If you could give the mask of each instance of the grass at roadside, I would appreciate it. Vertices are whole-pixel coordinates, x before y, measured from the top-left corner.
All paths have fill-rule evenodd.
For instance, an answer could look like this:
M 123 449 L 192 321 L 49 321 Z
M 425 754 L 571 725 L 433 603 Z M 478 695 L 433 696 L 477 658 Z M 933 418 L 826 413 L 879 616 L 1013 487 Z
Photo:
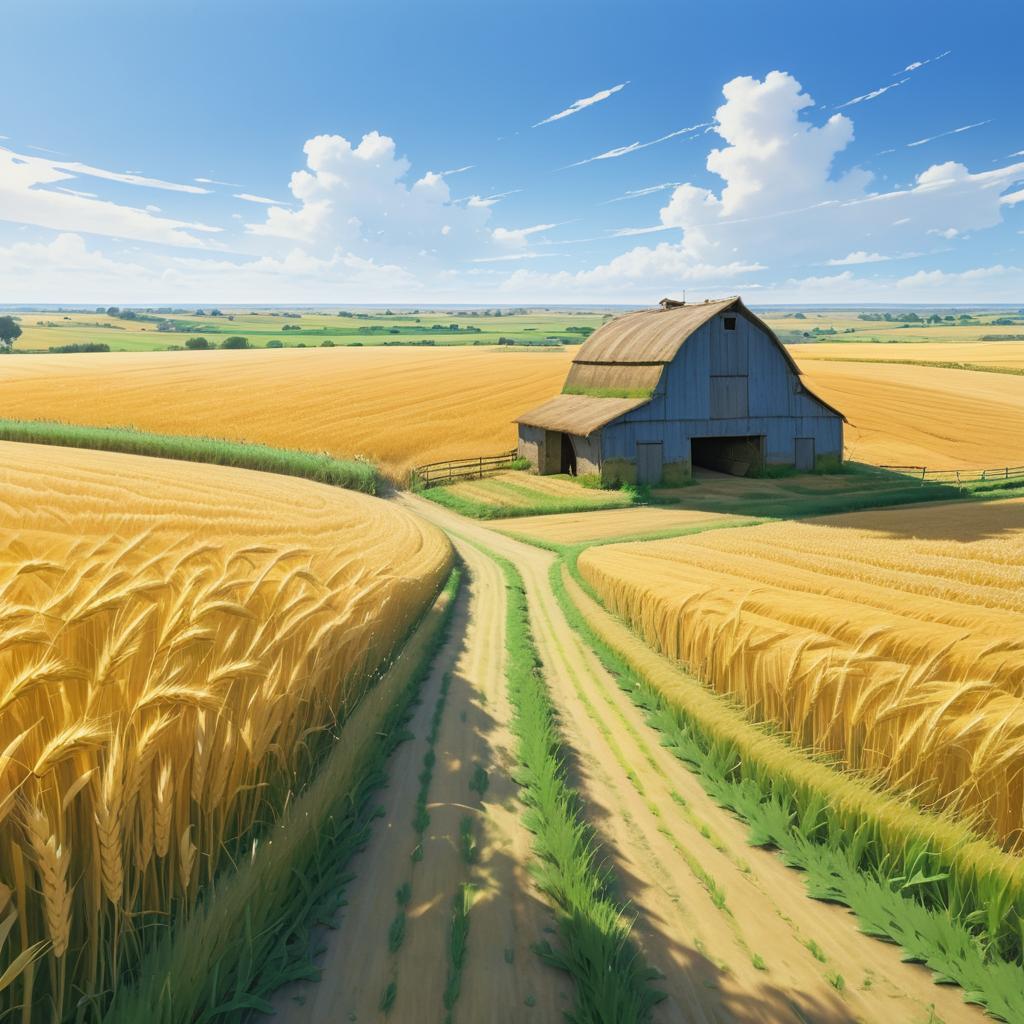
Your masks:
M 544 941 L 536 949 L 545 961 L 567 972 L 574 981 L 577 1001 L 571 1019 L 581 1021 L 645 1021 L 662 995 L 651 985 L 656 975 L 646 964 L 630 938 L 630 924 L 610 891 L 611 875 L 601 865 L 596 837 L 585 821 L 578 796 L 566 781 L 555 710 L 546 686 L 530 626 L 522 580 L 511 562 L 487 552 L 501 566 L 507 590 L 506 630 L 508 690 L 516 714 L 512 726 L 517 742 L 518 774 L 522 798 L 529 808 L 524 822 L 536 838 L 534 847 L 539 859 L 533 873 L 539 887 L 555 906 L 561 943 L 557 949 Z
M 752 844 L 777 848 L 788 863 L 804 870 L 810 895 L 850 906 L 867 933 L 899 943 L 909 956 L 965 988 L 965 997 L 986 1007 L 994 1016 L 1007 1021 L 1024 1020 L 1024 990 L 1021 967 L 1024 908 L 1024 871 L 1020 863 L 953 822 L 924 813 L 790 746 L 784 739 L 748 721 L 740 708 L 716 696 L 636 640 L 628 648 L 611 641 L 611 635 L 633 635 L 615 621 L 613 632 L 592 624 L 575 601 L 592 599 L 568 558 L 565 567 L 578 590 L 572 598 L 560 562 L 553 563 L 551 583 L 562 611 L 662 737 L 662 742 L 694 771 L 709 795 L 749 824 Z M 650 665 L 660 665 L 658 677 L 650 674 Z
M 615 491 L 585 486 L 571 477 L 559 475 L 540 477 L 524 473 L 505 473 L 488 479 L 462 482 L 451 485 L 434 487 L 422 491 L 422 496 L 455 512 L 473 519 L 493 519 L 623 508 L 635 504 L 641 496 L 638 490 L 626 487 Z
M 364 698 L 351 715 L 315 780 L 239 867 L 220 881 L 193 915 L 171 930 L 142 964 L 137 976 L 116 994 L 110 1011 L 83 1015 L 82 1020 L 118 1024 L 189 1024 L 200 1019 L 208 1024 L 240 1024 L 254 1011 L 273 1012 L 267 997 L 288 981 L 316 977 L 311 940 L 313 930 L 336 910 L 349 877 L 347 867 L 351 855 L 365 843 L 377 811 L 371 802 L 372 793 L 386 781 L 384 768 L 390 752 L 409 735 L 405 727 L 414 698 L 446 636 L 460 581 L 459 569 L 454 571 L 440 597 L 380 682 Z
M 368 461 L 337 459 L 332 456 L 212 438 L 157 434 L 128 428 L 83 426 L 52 421 L 29 421 L 2 419 L 0 423 L 0 440 L 92 449 L 244 468 L 306 478 L 314 481 L 372 494 L 377 492 L 378 480 L 376 468 Z

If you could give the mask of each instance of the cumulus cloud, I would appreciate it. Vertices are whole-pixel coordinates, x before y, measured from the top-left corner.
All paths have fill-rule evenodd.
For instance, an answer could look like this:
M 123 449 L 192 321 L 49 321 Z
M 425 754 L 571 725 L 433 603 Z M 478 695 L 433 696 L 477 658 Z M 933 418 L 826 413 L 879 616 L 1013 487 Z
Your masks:
M 410 184 L 407 180 L 411 164 L 397 154 L 394 139 L 374 131 L 364 135 L 358 145 L 339 135 L 319 135 L 305 142 L 306 168 L 292 173 L 289 186 L 298 208 L 271 205 L 267 210 L 265 220 L 245 225 L 250 235 L 294 240 L 320 255 L 339 249 L 363 255 L 386 253 L 389 263 L 435 258 L 434 247 L 443 240 L 445 255 L 455 258 L 488 244 L 489 236 L 485 226 L 490 214 L 487 206 L 453 202 L 443 173 L 429 171 Z
M 836 158 L 854 140 L 854 125 L 848 115 L 835 113 L 819 124 L 804 115 L 815 103 L 793 76 L 776 70 L 762 80 L 740 76 L 723 86 L 724 103 L 717 109 L 714 129 L 725 144 L 710 151 L 705 167 L 723 181 L 718 191 L 686 182 L 677 186 L 660 212 L 660 226 L 620 229 L 617 236 L 675 229 L 681 233 L 681 241 L 632 249 L 603 265 L 573 274 L 542 275 L 524 269 L 515 273 L 512 287 L 534 285 L 537 296 L 556 294 L 559 286 L 576 295 L 589 289 L 591 295 L 635 295 L 638 284 L 653 292 L 705 281 L 721 282 L 729 291 L 738 290 L 740 276 L 770 268 L 785 274 L 787 268 L 817 264 L 843 266 L 909 258 L 934 234 L 945 238 L 998 225 L 1018 193 L 1002 194 L 1024 178 L 1024 162 L 974 174 L 962 163 L 949 161 L 924 168 L 907 188 L 876 192 L 871 172 L 855 167 L 838 174 L 834 168 Z M 848 278 L 835 275 L 821 279 L 841 286 Z
M 725 182 L 719 193 L 688 183 L 677 187 L 661 213 L 661 223 L 683 230 L 683 247 L 695 261 L 722 262 L 724 256 L 767 263 L 804 259 L 820 263 L 833 256 L 838 245 L 850 251 L 886 252 L 885 245 L 896 244 L 902 249 L 937 229 L 973 230 L 993 226 L 1001 221 L 1000 193 L 1024 175 L 1024 162 L 973 175 L 963 164 L 951 161 L 930 166 L 921 172 L 910 187 L 886 192 L 872 191 L 872 174 L 858 167 L 835 175 L 833 161 L 853 141 L 853 123 L 846 115 L 834 114 L 819 126 L 800 115 L 814 103 L 793 76 L 776 70 L 761 80 L 745 77 L 732 80 L 722 89 L 726 100 L 716 113 L 716 130 L 727 145 L 711 151 L 705 166 Z
M 534 128 L 560 120 L 573 115 L 597 103 L 602 102 L 623 89 L 630 83 L 626 82 L 600 91 L 588 97 L 574 101 L 569 107 L 533 125 Z
M 203 192 L 208 190 L 138 176 L 108 171 L 72 162 L 56 162 L 50 159 L 25 155 L 0 147 L 0 220 L 72 232 L 84 232 L 140 241 L 155 242 L 175 246 L 201 246 L 205 244 L 197 234 L 218 232 L 220 228 L 197 222 L 188 222 L 157 216 L 146 210 L 99 199 L 91 194 L 69 189 L 59 192 L 60 183 L 75 180 L 81 175 L 172 191 Z
M 763 301 L 794 301 L 934 303 L 954 305 L 969 302 L 1018 302 L 1024 288 L 1024 268 L 1012 265 L 997 264 L 960 271 L 922 270 L 906 276 L 894 278 L 865 277 L 848 270 L 838 274 L 792 278 L 766 288 L 758 297 Z

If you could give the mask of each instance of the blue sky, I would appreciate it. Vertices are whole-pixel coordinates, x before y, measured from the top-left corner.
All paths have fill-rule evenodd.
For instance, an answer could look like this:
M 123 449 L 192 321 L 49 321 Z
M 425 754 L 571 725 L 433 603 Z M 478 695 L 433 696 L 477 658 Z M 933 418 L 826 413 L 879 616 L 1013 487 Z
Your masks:
M 0 108 L 0 302 L 482 302 L 654 302 L 667 293 L 695 298 L 740 292 L 755 302 L 1024 302 L 1024 76 L 1012 50 L 1024 24 L 1020 4 L 910 3 L 819 4 L 518 3 L 108 2 L 14 2 L 5 5 L 5 83 Z

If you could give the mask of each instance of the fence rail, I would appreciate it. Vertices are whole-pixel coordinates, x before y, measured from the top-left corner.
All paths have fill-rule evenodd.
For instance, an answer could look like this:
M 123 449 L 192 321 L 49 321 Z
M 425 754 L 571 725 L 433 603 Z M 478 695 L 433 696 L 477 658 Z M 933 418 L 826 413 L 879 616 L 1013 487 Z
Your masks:
M 465 480 L 479 479 L 491 474 L 510 469 L 518 458 L 518 451 L 514 449 L 500 454 L 464 459 L 440 461 L 413 468 L 411 476 L 413 487 L 425 488 Z
M 912 475 L 922 482 L 941 482 L 962 485 L 1007 480 L 1024 479 L 1024 466 L 1014 466 L 985 469 L 930 469 L 924 466 L 904 465 L 882 465 L 878 468 Z

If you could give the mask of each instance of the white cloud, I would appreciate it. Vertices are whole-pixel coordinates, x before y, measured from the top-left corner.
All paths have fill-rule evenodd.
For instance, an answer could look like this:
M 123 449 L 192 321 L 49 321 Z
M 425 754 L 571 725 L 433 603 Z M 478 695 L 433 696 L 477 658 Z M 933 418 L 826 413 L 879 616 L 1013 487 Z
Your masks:
M 58 170 L 66 172 L 73 176 L 81 175 L 139 186 L 163 190 L 194 194 L 208 194 L 211 190 L 193 185 L 175 183 L 163 180 L 142 176 L 135 172 L 115 172 L 76 162 L 50 161 Z
M 459 174 L 474 169 L 475 165 L 466 165 L 461 167 L 440 172 L 441 177 L 446 177 Z
M 836 106 L 834 109 L 841 109 L 864 102 L 872 100 L 880 96 L 889 91 L 905 84 L 910 79 L 902 79 L 900 81 L 881 87 L 862 95 L 856 97 Z
M 589 163 L 602 160 L 617 158 L 689 133 L 693 133 L 702 128 L 708 128 L 711 123 L 702 123 L 671 132 L 648 142 L 634 142 L 629 145 L 606 151 L 595 156 L 584 159 L 568 165 L 570 167 L 582 166 Z
M 138 304 L 161 304 L 165 302 L 214 303 L 323 301 L 325 289 L 339 301 L 395 301 L 396 294 L 423 294 L 423 287 L 416 277 L 397 265 L 382 263 L 339 250 L 322 259 L 295 248 L 279 257 L 269 256 L 238 261 L 177 256 L 159 263 L 121 262 L 89 247 L 80 235 L 61 232 L 51 243 L 19 243 L 0 249 L 0 275 L 16 289 L 20 301 L 95 303 L 110 301 Z
M 409 161 L 397 155 L 394 140 L 375 131 L 367 133 L 355 147 L 341 135 L 318 135 L 304 143 L 307 167 L 292 174 L 289 187 L 299 209 L 269 206 L 264 221 L 245 225 L 250 235 L 289 239 L 302 243 L 321 256 L 340 249 L 366 256 L 382 257 L 390 263 L 437 261 L 434 249 L 440 239 L 444 239 L 444 256 L 457 259 L 489 245 L 489 235 L 485 227 L 490 210 L 470 203 L 454 204 L 443 174 L 429 171 L 408 185 Z
M 792 278 L 781 283 L 767 286 L 758 298 L 766 302 L 849 302 L 939 303 L 953 305 L 971 302 L 1018 302 L 1024 288 L 1024 268 L 998 264 L 959 271 L 923 270 L 900 278 L 877 278 L 861 277 L 848 270 L 840 274 Z
M 533 128 L 569 117 L 597 103 L 605 100 L 623 89 L 630 83 L 626 82 L 600 91 L 586 98 L 574 101 L 569 107 L 533 125 Z
M 611 237 L 628 237 L 661 232 L 675 229 L 671 226 L 660 224 L 656 225 L 643 227 L 627 227 L 617 229 L 611 232 Z
M 283 205 L 280 200 L 277 200 L 248 193 L 238 193 L 233 195 L 234 198 L 253 203 L 275 206 L 279 206 Z
M 549 224 L 540 224 L 524 228 L 514 229 L 508 229 L 501 227 L 493 228 L 492 235 L 493 240 L 501 245 L 520 246 L 525 246 L 529 236 L 547 231 L 559 225 L 551 223 Z
M 903 74 L 915 71 L 926 65 L 943 59 L 947 56 L 951 54 L 952 50 L 948 50 L 936 56 L 923 60 L 915 61 L 905 67 L 902 71 L 896 74 Z
M 528 251 L 489 257 L 477 258 L 471 262 L 478 264 L 495 263 L 509 261 L 518 261 L 530 259 L 545 258 L 556 256 L 562 256 L 566 255 L 562 253 L 545 252 Z
M 612 199 L 604 201 L 603 205 L 630 199 L 638 198 L 664 191 L 677 187 L 681 182 L 668 182 L 633 190 L 628 190 L 623 194 Z
M 726 145 L 711 150 L 705 166 L 724 181 L 719 192 L 688 183 L 677 186 L 661 212 L 661 229 L 679 229 L 682 241 L 635 248 L 589 271 L 544 275 L 522 269 L 511 276 L 509 287 L 522 297 L 555 297 L 560 287 L 568 294 L 636 300 L 643 294 L 683 289 L 693 282 L 721 285 L 722 292 L 739 289 L 740 277 L 765 269 L 822 264 L 841 266 L 911 258 L 932 232 L 948 236 L 993 226 L 1002 220 L 1001 192 L 1024 177 L 1024 162 L 976 174 L 954 161 L 926 167 L 909 187 L 887 192 L 872 191 L 872 174 L 856 167 L 838 175 L 833 172 L 834 159 L 853 140 L 853 122 L 844 114 L 834 114 L 819 126 L 801 115 L 815 104 L 792 76 L 775 70 L 762 81 L 747 77 L 735 78 L 723 87 L 725 102 L 716 112 L 715 130 Z M 848 272 L 820 279 L 838 287 L 855 276 Z M 795 277 L 782 286 L 771 286 L 793 298 Z M 652 227 L 619 229 L 618 235 L 654 232 Z
M 862 250 L 860 251 L 850 252 L 846 257 L 826 260 L 826 264 L 830 266 L 843 266 L 882 262 L 889 261 L 892 257 L 883 255 L 878 253 L 869 253 Z
M 202 247 L 205 243 L 194 233 L 218 232 L 219 228 L 196 222 L 188 222 L 156 216 L 148 211 L 95 198 L 90 194 L 77 194 L 73 191 L 57 191 L 58 183 L 74 180 L 77 174 L 178 191 L 192 191 L 192 187 L 110 172 L 75 163 L 57 163 L 49 159 L 23 155 L 0 146 L 0 220 L 49 228 L 59 231 L 84 232 L 140 241 L 156 242 L 169 245 Z
M 240 187 L 239 183 L 233 183 L 215 179 L 211 179 L 203 177 L 198 177 L 193 180 L 202 184 L 210 184 L 227 186 L 232 187 Z
M 509 191 L 494 194 L 487 196 L 472 195 L 461 199 L 452 200 L 453 203 L 460 203 L 464 202 L 471 208 L 483 209 L 495 205 L 503 199 L 511 195 L 519 193 L 524 189 L 514 189 Z
M 991 123 L 991 119 L 983 121 L 969 124 L 922 139 L 907 143 L 908 148 L 916 147 L 950 136 L 962 133 Z

